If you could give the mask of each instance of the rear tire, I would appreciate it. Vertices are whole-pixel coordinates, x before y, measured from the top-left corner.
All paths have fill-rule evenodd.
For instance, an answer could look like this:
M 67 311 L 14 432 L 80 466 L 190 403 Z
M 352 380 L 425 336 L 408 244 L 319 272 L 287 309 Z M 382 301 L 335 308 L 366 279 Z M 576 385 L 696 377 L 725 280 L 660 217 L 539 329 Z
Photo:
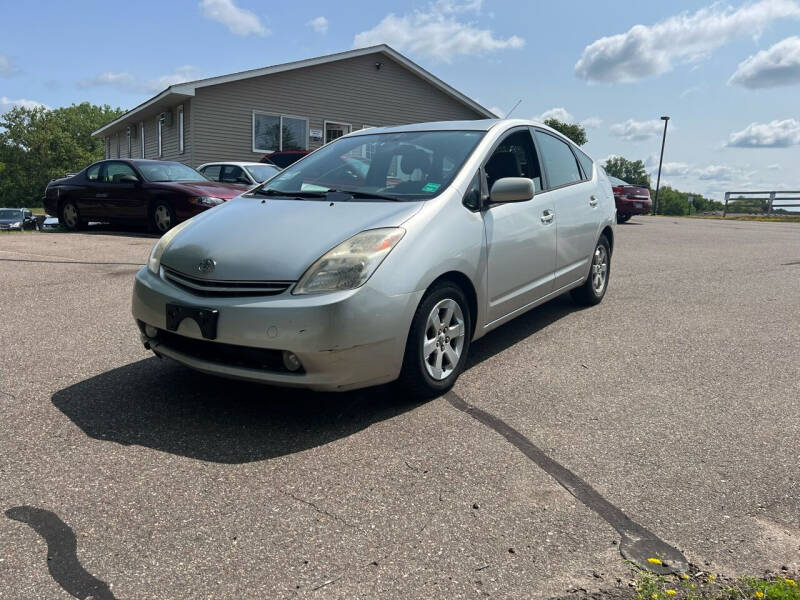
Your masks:
M 611 265 L 611 253 L 609 243 L 605 235 L 601 235 L 594 250 L 589 273 L 585 282 L 579 287 L 571 291 L 571 295 L 574 301 L 580 305 L 589 306 L 599 304 L 605 295 L 610 277 Z
M 158 201 L 151 207 L 150 216 L 149 228 L 156 233 L 163 234 L 176 225 L 176 219 L 174 211 L 169 203 L 165 201 Z
M 624 223 L 631 219 L 632 214 L 622 213 L 618 213 L 617 216 L 617 223 Z
M 59 219 L 61 225 L 69 231 L 77 231 L 83 229 L 84 224 L 81 219 L 77 206 L 73 200 L 67 200 L 62 204 Z
M 472 334 L 471 316 L 467 299 L 460 287 L 450 281 L 443 281 L 428 290 L 419 305 L 412 320 L 399 381 L 404 388 L 416 397 L 430 398 L 443 394 L 452 387 L 465 366 Z

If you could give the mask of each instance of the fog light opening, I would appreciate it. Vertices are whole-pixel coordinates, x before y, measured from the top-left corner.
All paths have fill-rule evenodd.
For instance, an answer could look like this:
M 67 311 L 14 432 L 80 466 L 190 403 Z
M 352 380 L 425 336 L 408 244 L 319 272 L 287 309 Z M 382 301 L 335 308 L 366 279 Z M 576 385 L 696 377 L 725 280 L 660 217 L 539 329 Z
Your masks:
M 145 324 L 144 331 L 145 335 L 149 338 L 151 338 L 151 339 L 156 337 L 158 333 L 158 329 L 155 327 L 151 325 L 147 324 Z
M 283 363 L 286 369 L 292 372 L 295 372 L 302 369 L 302 365 L 298 357 L 292 352 L 284 350 L 282 353 Z

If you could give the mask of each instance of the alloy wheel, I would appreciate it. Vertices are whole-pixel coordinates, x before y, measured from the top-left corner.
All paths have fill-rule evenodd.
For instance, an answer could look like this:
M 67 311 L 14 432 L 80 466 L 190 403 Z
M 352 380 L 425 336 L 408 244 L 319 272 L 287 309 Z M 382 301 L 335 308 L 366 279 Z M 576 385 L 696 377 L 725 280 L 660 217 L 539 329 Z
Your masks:
M 160 232 L 165 232 L 169 230 L 171 226 L 171 214 L 169 209 L 165 204 L 160 204 L 155 208 L 154 217 L 155 225 Z
M 463 312 L 459 304 L 453 299 L 445 298 L 435 305 L 428 316 L 425 333 L 423 340 L 423 358 L 427 372 L 435 380 L 440 381 L 445 379 L 456 369 L 464 347 L 465 335 L 465 326 Z
M 600 244 L 596 247 L 592 263 L 592 286 L 596 295 L 601 295 L 606 285 L 608 269 L 608 258 L 607 251 L 604 245 Z

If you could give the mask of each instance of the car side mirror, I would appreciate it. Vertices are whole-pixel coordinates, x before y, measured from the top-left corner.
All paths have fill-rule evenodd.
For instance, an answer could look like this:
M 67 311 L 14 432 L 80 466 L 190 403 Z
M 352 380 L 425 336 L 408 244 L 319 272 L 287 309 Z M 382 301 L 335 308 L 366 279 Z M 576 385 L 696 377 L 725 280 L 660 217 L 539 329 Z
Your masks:
M 124 175 L 122 175 L 119 179 L 120 182 L 125 183 L 139 183 L 139 179 L 134 175 L 128 174 Z
M 528 178 L 520 177 L 506 177 L 497 180 L 492 186 L 489 199 L 489 203 L 506 203 L 527 201 L 533 198 L 535 191 L 533 180 Z

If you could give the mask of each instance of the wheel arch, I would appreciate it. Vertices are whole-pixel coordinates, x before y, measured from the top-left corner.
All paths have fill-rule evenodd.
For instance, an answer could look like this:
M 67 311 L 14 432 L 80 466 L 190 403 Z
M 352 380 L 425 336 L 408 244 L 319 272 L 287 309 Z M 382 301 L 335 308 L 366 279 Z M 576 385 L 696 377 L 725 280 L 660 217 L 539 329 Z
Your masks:
M 608 239 L 610 250 L 610 252 L 613 256 L 614 246 L 614 233 L 612 227 L 607 224 L 601 232 L 601 235 L 604 235 Z
M 467 299 L 469 306 L 471 329 L 471 338 L 474 338 L 478 316 L 478 298 L 476 289 L 471 279 L 461 271 L 451 270 L 440 275 L 430 283 L 426 291 L 430 289 L 439 283 L 446 281 L 453 283 L 459 287 L 464 293 Z

